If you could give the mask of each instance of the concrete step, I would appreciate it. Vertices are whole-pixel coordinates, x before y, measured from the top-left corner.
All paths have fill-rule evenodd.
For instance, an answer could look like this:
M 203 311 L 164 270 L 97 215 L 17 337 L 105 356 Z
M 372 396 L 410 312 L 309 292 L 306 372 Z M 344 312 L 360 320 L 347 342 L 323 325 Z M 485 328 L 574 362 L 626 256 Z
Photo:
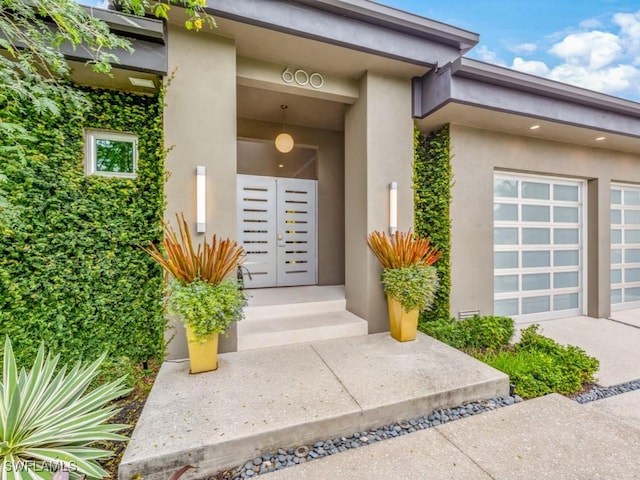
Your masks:
M 248 306 L 244 308 L 246 320 L 252 320 L 267 319 L 277 317 L 287 317 L 299 315 L 340 311 L 346 309 L 346 303 L 344 286 L 311 286 L 257 289 L 247 290 L 248 299 Z
M 361 335 L 368 335 L 368 323 L 361 318 L 345 310 L 334 309 L 318 313 L 306 313 L 288 316 L 262 317 L 250 317 L 238 323 L 238 351 L 242 351 L 261 348 L 287 345 Z
M 163 364 L 119 467 L 119 480 L 128 480 L 137 473 L 147 480 L 165 480 L 181 466 L 191 464 L 200 468 L 182 478 L 205 478 L 221 470 L 237 466 L 264 453 L 363 431 L 403 419 L 414 418 L 440 408 L 454 407 L 468 402 L 508 395 L 509 383 L 506 375 L 454 349 L 420 333 L 415 341 L 402 343 L 393 340 L 387 332 L 295 345 L 220 354 L 218 371 L 190 375 L 188 362 Z

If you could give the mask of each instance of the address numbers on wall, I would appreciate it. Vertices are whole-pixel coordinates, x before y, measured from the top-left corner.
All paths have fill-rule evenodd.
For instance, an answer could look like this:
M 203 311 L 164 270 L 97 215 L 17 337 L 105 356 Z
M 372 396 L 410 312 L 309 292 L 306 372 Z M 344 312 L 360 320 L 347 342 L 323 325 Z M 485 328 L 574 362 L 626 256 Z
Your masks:
M 324 78 L 321 74 L 316 72 L 310 73 L 302 69 L 293 69 L 287 66 L 282 73 L 282 80 L 286 83 L 295 83 L 301 86 L 306 86 L 308 85 L 316 89 L 322 88 L 324 84 Z

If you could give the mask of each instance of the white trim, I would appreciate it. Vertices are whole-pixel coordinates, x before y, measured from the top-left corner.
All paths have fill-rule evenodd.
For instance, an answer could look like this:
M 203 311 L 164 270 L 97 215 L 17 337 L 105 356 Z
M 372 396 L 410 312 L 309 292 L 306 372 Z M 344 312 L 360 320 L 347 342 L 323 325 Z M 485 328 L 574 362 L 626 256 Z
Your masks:
M 85 129 L 85 173 L 88 175 L 94 175 L 110 177 L 125 178 L 136 178 L 138 166 L 138 136 L 132 133 L 118 132 L 105 130 L 91 129 Z M 116 172 L 100 171 L 96 170 L 96 140 L 110 140 L 115 141 L 128 142 L 133 144 L 133 172 Z

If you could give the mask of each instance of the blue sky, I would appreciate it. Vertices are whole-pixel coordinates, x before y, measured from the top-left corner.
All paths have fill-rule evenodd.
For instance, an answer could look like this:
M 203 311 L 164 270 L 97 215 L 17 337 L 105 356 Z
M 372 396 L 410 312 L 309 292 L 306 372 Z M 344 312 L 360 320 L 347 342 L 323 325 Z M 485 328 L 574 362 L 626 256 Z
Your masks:
M 448 2 L 419 0 L 382 0 L 381 3 L 459 27 L 480 34 L 480 43 L 468 53 L 470 57 L 636 101 L 640 101 L 640 2 L 636 0 L 541 0 L 533 1 L 511 0 L 452 0 Z
M 480 43 L 467 55 L 477 59 L 640 102 L 640 0 L 451 0 L 447 1 L 423 0 L 378 0 L 378 2 L 480 34 Z M 106 0 L 78 0 L 85 4 L 102 5 Z

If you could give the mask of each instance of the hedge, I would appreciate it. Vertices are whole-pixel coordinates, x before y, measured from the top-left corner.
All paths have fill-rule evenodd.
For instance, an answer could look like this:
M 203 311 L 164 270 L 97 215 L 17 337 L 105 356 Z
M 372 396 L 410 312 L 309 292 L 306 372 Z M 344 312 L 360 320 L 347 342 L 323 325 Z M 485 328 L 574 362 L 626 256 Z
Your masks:
M 163 332 L 165 324 L 162 307 L 163 273 L 137 246 L 151 241 L 158 242 L 162 234 L 164 167 L 161 97 L 95 89 L 83 89 L 94 107 L 84 115 L 66 106 L 58 117 L 42 116 L 23 105 L 0 104 L 0 121 L 10 122 L 19 115 L 27 115 L 30 131 L 38 139 L 23 151 L 11 150 L 5 154 L 0 168 L 7 179 L 0 184 L 0 194 L 15 207 L 17 219 L 0 234 L 0 333 L 10 335 L 20 364 L 30 363 L 42 339 L 50 351 L 61 354 L 62 360 L 93 359 L 106 350 L 113 362 L 139 362 L 161 357 L 164 350 Z M 84 172 L 84 127 L 137 133 L 139 155 L 137 179 L 86 176 Z
M 422 134 L 416 129 L 414 133 L 414 206 L 415 216 L 414 220 L 415 230 L 418 235 L 430 237 L 433 245 L 445 252 L 435 264 L 438 274 L 440 284 L 432 308 L 421 313 L 421 321 L 435 320 L 450 317 L 450 261 L 451 239 L 451 225 L 449 213 L 451 198 L 452 175 L 450 146 L 449 127 L 445 126 L 427 136 Z

